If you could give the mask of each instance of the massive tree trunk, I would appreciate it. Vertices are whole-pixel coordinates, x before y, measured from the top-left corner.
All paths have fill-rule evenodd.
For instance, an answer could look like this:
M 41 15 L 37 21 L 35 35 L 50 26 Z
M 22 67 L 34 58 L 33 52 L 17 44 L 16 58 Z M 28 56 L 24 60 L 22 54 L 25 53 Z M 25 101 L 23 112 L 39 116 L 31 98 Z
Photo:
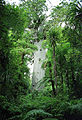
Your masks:
M 40 83 L 41 79 L 42 80 L 45 75 L 45 70 L 43 70 L 41 66 L 42 66 L 43 61 L 45 60 L 46 50 L 43 49 L 41 45 L 42 43 L 42 41 L 37 42 L 33 43 L 38 47 L 38 52 L 37 50 L 34 54 L 34 59 L 33 72 L 32 81 L 32 85 L 33 89 L 39 90 L 44 87 L 42 86 L 44 85 L 40 86 Z

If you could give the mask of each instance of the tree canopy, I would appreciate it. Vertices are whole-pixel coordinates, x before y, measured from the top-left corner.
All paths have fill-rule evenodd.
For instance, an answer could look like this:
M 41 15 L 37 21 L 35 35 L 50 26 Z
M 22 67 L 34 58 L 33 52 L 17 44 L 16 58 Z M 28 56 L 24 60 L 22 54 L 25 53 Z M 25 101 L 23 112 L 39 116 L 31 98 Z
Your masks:
M 67 2 L 66 0 L 60 1 L 59 5 L 53 7 L 48 20 L 47 18 L 46 11 L 48 11 L 48 6 L 46 6 L 46 0 L 22 0 L 19 6 L 12 4 L 6 3 L 5 0 L 1 0 L 0 3 L 0 119 L 3 120 L 48 120 L 50 117 L 50 120 L 82 120 L 82 91 L 81 68 L 81 47 L 82 43 L 81 40 L 82 34 L 81 36 L 82 30 L 82 4 L 81 0 L 72 0 Z M 42 83 L 44 87 L 40 91 L 32 89 L 32 79 L 30 76 L 30 69 L 28 66 L 29 63 L 33 63 L 34 52 L 38 50 L 37 46 L 33 43 L 41 41 L 42 39 L 42 48 L 47 49 L 46 56 L 45 60 L 43 62 L 42 67 L 45 71 L 45 76 L 40 82 L 40 86 Z M 64 25 L 62 28 L 62 23 Z

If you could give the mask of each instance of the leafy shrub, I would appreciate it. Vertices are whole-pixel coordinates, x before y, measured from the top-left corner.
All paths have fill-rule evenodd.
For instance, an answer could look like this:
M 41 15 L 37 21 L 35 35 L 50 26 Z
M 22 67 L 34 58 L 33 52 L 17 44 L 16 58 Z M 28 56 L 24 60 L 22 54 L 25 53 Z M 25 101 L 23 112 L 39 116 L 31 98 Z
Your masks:
M 76 103 L 78 104 L 71 105 L 69 106 L 65 113 L 65 116 L 66 120 L 71 120 L 69 119 L 76 120 L 81 120 L 82 118 L 82 103 Z
M 8 99 L 5 97 L 4 96 L 0 96 L 0 120 L 9 120 L 9 118 L 11 118 L 12 116 L 16 116 L 21 114 L 21 110 L 20 107 L 19 107 L 20 105 L 16 103 L 15 101 L 12 101 L 12 102 L 8 101 Z M 14 120 L 14 119 L 11 119 Z M 14 118 L 15 118 L 15 117 Z M 16 120 L 16 119 L 15 120 Z M 18 120 L 18 119 L 17 120 Z
M 52 114 L 49 113 L 44 111 L 45 110 L 38 109 L 40 110 L 35 109 L 30 111 L 24 116 L 26 117 L 22 120 L 39 120 L 37 119 L 42 120 L 42 118 L 51 117 L 52 117 Z

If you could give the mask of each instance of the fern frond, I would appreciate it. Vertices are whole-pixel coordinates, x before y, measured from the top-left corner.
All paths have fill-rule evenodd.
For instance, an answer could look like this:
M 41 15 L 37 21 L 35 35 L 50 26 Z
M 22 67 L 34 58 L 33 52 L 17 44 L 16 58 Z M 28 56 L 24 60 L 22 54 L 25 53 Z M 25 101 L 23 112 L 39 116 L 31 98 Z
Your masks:
M 23 120 L 31 120 L 31 118 L 36 118 L 34 119 L 41 118 L 52 117 L 52 114 L 49 113 L 44 111 L 45 110 L 38 109 L 40 110 L 35 109 L 33 110 L 32 110 L 28 112 Z

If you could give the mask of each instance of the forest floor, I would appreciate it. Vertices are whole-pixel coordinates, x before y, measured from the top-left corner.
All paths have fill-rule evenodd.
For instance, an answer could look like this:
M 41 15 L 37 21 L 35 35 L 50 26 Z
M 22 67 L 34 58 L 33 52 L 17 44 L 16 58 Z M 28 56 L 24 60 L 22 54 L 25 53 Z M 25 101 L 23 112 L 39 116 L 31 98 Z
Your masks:
M 45 118 L 47 119 L 42 119 L 45 120 L 59 120 L 55 118 Z

